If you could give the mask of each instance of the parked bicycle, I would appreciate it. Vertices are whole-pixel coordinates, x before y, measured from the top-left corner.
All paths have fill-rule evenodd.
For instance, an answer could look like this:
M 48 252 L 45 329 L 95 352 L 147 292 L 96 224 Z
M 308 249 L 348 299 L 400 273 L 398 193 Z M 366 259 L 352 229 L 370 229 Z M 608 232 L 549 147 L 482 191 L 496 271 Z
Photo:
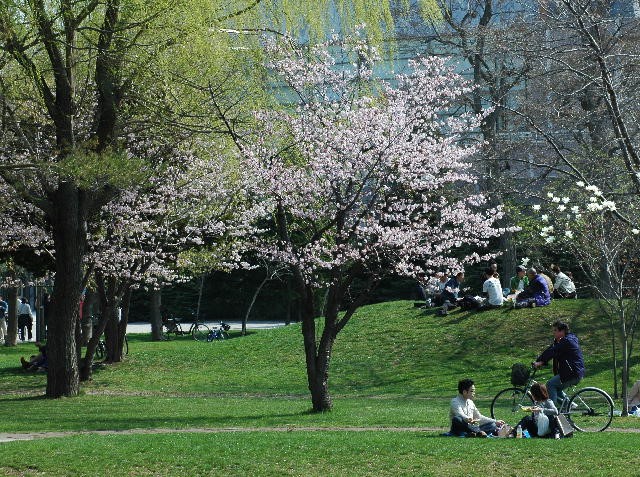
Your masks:
M 191 335 L 195 341 L 210 341 L 208 338 L 212 331 L 205 323 L 195 320 L 192 321 L 187 331 L 184 331 L 182 324 L 185 322 L 175 317 L 171 317 L 163 320 L 163 325 L 166 335 L 173 334 L 176 336 Z
M 97 346 L 95 353 L 95 357 L 98 359 L 103 359 L 106 355 L 106 344 L 104 340 L 100 339 Z M 123 354 L 128 356 L 129 352 L 129 348 L 127 336 L 124 336 Z
M 206 341 L 210 342 L 216 340 L 222 340 L 230 338 L 228 332 L 231 326 L 226 323 L 221 322 L 216 328 L 210 330 L 209 334 L 207 336 Z
M 614 406 L 611 397 L 602 389 L 595 387 L 586 387 L 579 389 L 574 385 L 571 389 L 571 397 L 565 397 L 559 408 L 559 413 L 565 415 L 574 429 L 585 432 L 601 432 L 608 428 L 612 420 Z M 535 402 L 530 392 L 531 386 L 536 382 L 534 378 L 538 369 L 533 368 L 533 372 L 530 371 L 516 380 L 512 371 L 512 384 L 517 387 L 511 387 L 501 390 L 494 398 L 491 404 L 491 418 L 502 420 L 506 422 L 515 420 L 513 414 L 520 411 L 522 407 L 529 407 Z

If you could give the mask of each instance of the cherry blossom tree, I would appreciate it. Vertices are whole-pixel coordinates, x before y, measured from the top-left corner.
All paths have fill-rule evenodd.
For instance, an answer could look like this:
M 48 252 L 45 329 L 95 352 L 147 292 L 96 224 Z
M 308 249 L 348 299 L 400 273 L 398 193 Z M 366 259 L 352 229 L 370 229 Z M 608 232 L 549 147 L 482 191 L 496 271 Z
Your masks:
M 307 50 L 288 46 L 288 42 L 268 42 L 269 68 L 277 74 L 283 101 L 294 104 L 277 111 L 256 112 L 260 136 L 239 144 L 253 198 L 270 212 L 276 234 L 257 234 L 254 247 L 265 259 L 290 266 L 301 301 L 303 334 L 308 381 L 314 411 L 323 411 L 333 407 L 328 385 L 330 361 L 335 339 L 380 280 L 391 274 L 413 276 L 443 268 L 453 270 L 489 257 L 474 252 L 466 254 L 461 250 L 483 250 L 489 239 L 504 232 L 492 225 L 503 216 L 501 208 L 485 209 L 485 197 L 474 192 L 475 181 L 468 160 L 478 147 L 462 140 L 482 119 L 475 115 L 454 118 L 446 114 L 470 88 L 441 58 L 420 58 L 410 62 L 406 73 L 398 74 L 389 82 L 371 80 L 378 54 L 355 38 L 335 39 Z M 316 288 L 325 287 L 324 327 L 316 334 Z M 364 279 L 365 286 L 357 291 L 352 287 L 355 279 Z
M 175 157 L 168 161 L 147 181 L 138 186 L 122 191 L 118 197 L 101 210 L 100 217 L 91 228 L 87 266 L 93 268 L 100 302 L 101 315 L 94 334 L 89 342 L 81 371 L 81 380 L 89 379 L 93 357 L 100 336 L 105 331 L 108 363 L 120 361 L 128 317 L 128 299 L 133 288 L 142 287 L 153 289 L 189 278 L 194 269 L 194 257 L 201 257 L 197 252 L 207 249 L 206 269 L 228 269 L 240 266 L 243 237 L 250 235 L 257 208 L 244 209 L 242 205 L 246 195 L 241 181 L 237 180 L 237 171 L 226 162 L 215 145 L 207 144 L 208 152 L 200 151 L 200 156 L 190 152 L 175 151 Z M 123 309 L 120 321 L 117 313 L 118 307 Z M 198 262 L 198 270 L 206 265 Z

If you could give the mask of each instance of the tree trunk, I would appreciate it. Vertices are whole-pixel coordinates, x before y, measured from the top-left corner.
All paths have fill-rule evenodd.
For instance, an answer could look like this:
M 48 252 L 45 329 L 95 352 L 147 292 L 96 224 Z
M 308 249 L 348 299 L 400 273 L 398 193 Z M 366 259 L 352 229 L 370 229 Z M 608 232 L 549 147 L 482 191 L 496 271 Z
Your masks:
M 255 291 L 252 297 L 251 301 L 243 318 L 242 323 L 242 332 L 241 330 L 242 337 L 246 335 L 247 328 L 247 324 L 250 314 L 260 292 L 263 287 L 270 278 L 269 274 L 269 270 L 267 268 L 267 272 L 264 278 L 259 285 Z
M 622 400 L 622 416 L 628 416 L 628 394 L 629 372 L 628 336 L 626 331 L 624 321 L 622 324 L 622 344 L 622 378 L 621 382 Z
M 610 315 L 610 329 L 611 337 L 612 359 L 612 365 L 614 395 L 614 399 L 618 399 L 618 381 L 617 377 L 618 367 L 617 361 L 616 342 L 616 329 L 614 317 Z
M 8 289 L 7 303 L 9 304 L 8 317 L 7 334 L 5 337 L 5 346 L 16 346 L 17 344 L 18 329 L 17 310 L 18 288 L 12 287 Z
M 324 328 L 320 340 L 316 344 L 315 319 L 315 309 L 314 288 L 306 286 L 301 294 L 302 316 L 302 329 L 306 361 L 308 384 L 311 396 L 313 412 L 322 412 L 331 410 L 333 405 L 329 390 L 329 369 L 332 350 L 337 332 L 336 324 L 337 316 L 332 306 L 327 306 L 327 313 L 324 319 Z
M 106 355 L 105 362 L 110 363 L 119 362 L 120 354 L 118 350 L 119 346 L 119 330 L 118 307 L 114 306 L 113 308 L 110 308 L 110 313 L 107 319 L 104 338 L 105 344 L 105 353 Z
M 80 376 L 81 381 L 87 381 L 91 379 L 93 362 L 94 362 L 95 354 L 97 347 L 106 327 L 109 318 L 112 314 L 111 308 L 105 305 L 102 309 L 97 322 L 94 327 L 92 335 L 87 344 L 87 347 L 85 352 L 85 356 L 81 363 Z
M 86 213 L 83 194 L 75 185 L 67 182 L 61 182 L 55 194 L 53 215 L 50 219 L 56 252 L 56 276 L 53 294 L 56 315 L 49 321 L 49 330 L 47 344 L 48 366 L 46 396 L 56 398 L 66 396 L 76 396 L 79 392 L 79 376 L 75 334 L 79 311 L 79 302 L 83 275 L 82 262 L 86 248 Z
M 161 311 L 162 307 L 162 289 L 152 290 L 150 298 L 151 298 L 151 339 L 154 341 L 160 341 L 164 339 L 164 336 L 162 328 L 162 315 Z
M 125 354 L 124 349 L 130 308 L 131 292 L 131 287 L 127 287 L 121 300 L 121 316 L 118 325 L 118 344 L 117 353 L 114 357 L 115 362 L 121 362 L 124 354 Z

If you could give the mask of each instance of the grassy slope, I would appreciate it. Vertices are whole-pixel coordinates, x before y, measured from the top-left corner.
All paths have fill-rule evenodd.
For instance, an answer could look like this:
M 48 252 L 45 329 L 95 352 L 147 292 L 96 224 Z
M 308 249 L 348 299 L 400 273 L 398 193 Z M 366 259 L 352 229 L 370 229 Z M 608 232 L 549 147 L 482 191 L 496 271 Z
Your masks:
M 310 415 L 299 326 L 256 332 L 247 337 L 208 344 L 197 343 L 187 338 L 155 344 L 142 335 L 131 337 L 131 353 L 126 362 L 97 372 L 92 383 L 82 388 L 87 393 L 79 398 L 50 401 L 39 397 L 44 389 L 44 375 L 27 375 L 16 367 L 20 355 L 32 353 L 33 344 L 0 349 L 0 432 L 21 431 L 151 428 L 298 426 L 370 426 L 445 427 L 448 402 L 460 377 L 471 376 L 477 381 L 480 408 L 487 409 L 491 397 L 509 382 L 509 366 L 516 361 L 528 362 L 550 342 L 550 322 L 558 318 L 568 319 L 581 339 L 588 370 L 584 385 L 596 385 L 612 392 L 607 324 L 592 301 L 555 302 L 551 307 L 527 310 L 503 310 L 480 313 L 455 312 L 444 318 L 412 308 L 412 302 L 391 302 L 364 307 L 337 338 L 331 371 L 331 389 L 335 399 L 335 410 L 329 414 Z M 425 475 L 464 475 L 469 464 L 497 475 L 516 475 L 519 461 L 542 462 L 548 455 L 547 444 L 528 445 L 525 452 L 501 442 L 488 454 L 479 441 L 426 439 L 421 433 L 366 432 L 356 434 L 291 433 L 248 433 L 239 435 L 85 436 L 0 444 L 0 474 L 29 475 L 29 465 L 46 475 L 65 475 L 72 467 L 85 468 L 81 456 L 95 447 L 100 470 L 86 475 L 105 475 L 111 462 L 125 460 L 131 475 L 179 475 L 187 467 L 190 475 L 396 475 L 420 470 Z M 599 475 L 593 461 L 611 465 L 612 453 L 604 460 L 601 450 L 612 445 L 611 437 L 582 435 L 581 446 L 595 461 L 577 455 L 571 462 L 590 475 Z M 622 470 L 635 458 L 632 449 L 637 436 L 606 434 L 614 437 Z M 615 419 L 616 427 L 638 427 L 634 418 Z M 175 445 L 179 448 L 155 462 L 156 451 Z M 325 462 L 327 445 L 333 445 L 334 457 Z M 386 454 L 386 465 L 373 456 L 380 453 Z M 448 460 L 442 468 L 423 467 Z M 361 458 L 366 465 L 357 469 L 352 465 Z M 256 459 L 256 452 L 270 455 Z M 197 457 L 184 459 L 193 451 Z

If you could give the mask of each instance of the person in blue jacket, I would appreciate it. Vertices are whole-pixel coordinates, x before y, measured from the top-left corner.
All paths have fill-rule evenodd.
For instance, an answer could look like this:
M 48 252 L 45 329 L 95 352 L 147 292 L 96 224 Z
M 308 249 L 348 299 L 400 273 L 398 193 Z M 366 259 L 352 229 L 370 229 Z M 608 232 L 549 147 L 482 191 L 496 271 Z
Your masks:
M 569 327 L 567 323 L 557 320 L 552 324 L 553 328 L 554 340 L 553 344 L 546 349 L 536 360 L 533 364 L 537 369 L 545 365 L 549 360 L 553 359 L 553 369 L 554 375 L 546 384 L 549 394 L 549 398 L 560 405 L 566 396 L 564 389 L 579 383 L 584 376 L 585 370 L 583 356 L 579 343 L 578 337 L 569 331 Z
M 522 292 L 517 295 L 514 305 L 516 308 L 548 306 L 551 302 L 551 297 L 547 283 L 547 282 L 542 275 L 537 273 L 536 269 L 531 268 L 527 270 L 527 275 L 529 282 L 528 286 Z

